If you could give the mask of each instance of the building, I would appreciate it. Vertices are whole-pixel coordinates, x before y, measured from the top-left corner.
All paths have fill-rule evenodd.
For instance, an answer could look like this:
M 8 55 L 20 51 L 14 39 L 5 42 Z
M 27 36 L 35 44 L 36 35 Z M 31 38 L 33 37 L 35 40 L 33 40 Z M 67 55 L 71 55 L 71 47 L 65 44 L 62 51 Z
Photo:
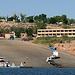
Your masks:
M 44 37 L 48 36 L 53 37 L 53 36 L 62 37 L 63 35 L 67 35 L 69 37 L 75 37 L 75 29 L 38 29 L 37 33 L 37 37 L 39 37 L 46 36 Z
M 63 22 L 55 22 L 58 24 L 63 24 Z
M 4 36 L 4 38 L 10 38 L 11 36 L 15 37 L 15 33 L 1 33 L 1 36 Z

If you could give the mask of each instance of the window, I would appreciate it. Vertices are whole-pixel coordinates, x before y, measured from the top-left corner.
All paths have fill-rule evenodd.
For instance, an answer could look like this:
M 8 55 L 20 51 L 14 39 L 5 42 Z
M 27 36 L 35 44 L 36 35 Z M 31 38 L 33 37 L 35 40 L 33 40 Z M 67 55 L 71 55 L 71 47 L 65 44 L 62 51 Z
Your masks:
M 64 32 L 64 30 L 61 30 L 61 32 Z
M 75 35 L 75 33 L 72 34 Z
M 42 35 L 44 35 L 43 33 Z
M 65 34 L 60 34 L 63 35 Z
M 47 34 L 46 34 L 47 36 L 49 35 Z
M 37 31 L 40 32 L 42 31 Z
M 75 32 L 75 30 L 72 31 Z
M 60 32 L 60 30 L 57 30 L 57 32 Z
M 69 33 L 69 35 L 72 35 L 72 33 Z
M 52 32 L 52 30 L 48 31 L 51 32 Z
M 51 35 L 53 34 L 48 34 Z
M 57 34 L 52 34 L 55 35 Z
M 53 30 L 53 32 L 56 32 L 56 30 Z
M 41 36 L 41 34 L 37 34 L 40 36 Z
M 65 32 L 68 32 L 68 30 L 65 30 Z
M 44 32 L 46 31 L 41 31 Z
M 59 35 L 61 34 L 56 34 Z
M 69 34 L 64 34 L 67 35 Z
M 69 32 L 72 32 L 72 30 L 69 30 Z

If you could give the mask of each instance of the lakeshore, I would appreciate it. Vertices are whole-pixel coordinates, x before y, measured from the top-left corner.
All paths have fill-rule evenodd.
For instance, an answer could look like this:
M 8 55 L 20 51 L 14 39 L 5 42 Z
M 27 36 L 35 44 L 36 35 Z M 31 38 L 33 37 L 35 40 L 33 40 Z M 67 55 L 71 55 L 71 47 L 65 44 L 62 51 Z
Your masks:
M 47 63 L 46 64 L 46 59 L 47 57 L 52 55 L 52 50 L 49 49 L 49 48 L 42 45 L 43 46 L 39 45 L 29 42 L 14 40 L 0 40 L 0 57 L 4 57 L 5 60 L 10 61 L 10 64 L 13 63 L 17 64 L 15 65 L 20 65 L 20 63 L 25 61 L 27 66 L 40 67 L 54 67 L 54 66 Z M 59 53 L 60 59 L 55 60 L 55 62 L 63 65 L 63 67 L 68 68 L 75 68 L 75 57 L 69 54 L 62 52 L 59 51 Z M 27 56 L 28 58 L 29 59 L 26 58 Z

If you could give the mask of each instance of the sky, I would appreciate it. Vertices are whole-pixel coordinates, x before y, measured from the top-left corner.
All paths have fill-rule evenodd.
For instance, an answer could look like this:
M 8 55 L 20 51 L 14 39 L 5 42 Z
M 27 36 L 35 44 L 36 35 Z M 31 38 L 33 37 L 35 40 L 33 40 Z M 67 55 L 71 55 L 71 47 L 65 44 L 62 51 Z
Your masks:
M 71 18 L 75 19 L 75 8 L 74 10 L 75 6 L 75 0 L 0 0 L 0 16 L 7 16 L 8 14 L 8 17 L 11 16 L 15 13 L 18 15 L 21 13 L 26 14 L 26 16 L 34 16 L 42 14 L 42 13 L 47 15 L 47 17 L 60 16 L 65 14 L 66 16 L 67 14 L 67 18 Z

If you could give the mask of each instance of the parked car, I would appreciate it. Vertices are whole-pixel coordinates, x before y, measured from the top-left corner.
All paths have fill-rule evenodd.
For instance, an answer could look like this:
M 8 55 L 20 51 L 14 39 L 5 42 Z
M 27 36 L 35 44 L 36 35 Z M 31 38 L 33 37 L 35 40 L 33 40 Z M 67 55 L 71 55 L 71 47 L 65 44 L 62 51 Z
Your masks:
M 30 40 L 26 38 L 22 38 L 22 41 L 28 41 Z

